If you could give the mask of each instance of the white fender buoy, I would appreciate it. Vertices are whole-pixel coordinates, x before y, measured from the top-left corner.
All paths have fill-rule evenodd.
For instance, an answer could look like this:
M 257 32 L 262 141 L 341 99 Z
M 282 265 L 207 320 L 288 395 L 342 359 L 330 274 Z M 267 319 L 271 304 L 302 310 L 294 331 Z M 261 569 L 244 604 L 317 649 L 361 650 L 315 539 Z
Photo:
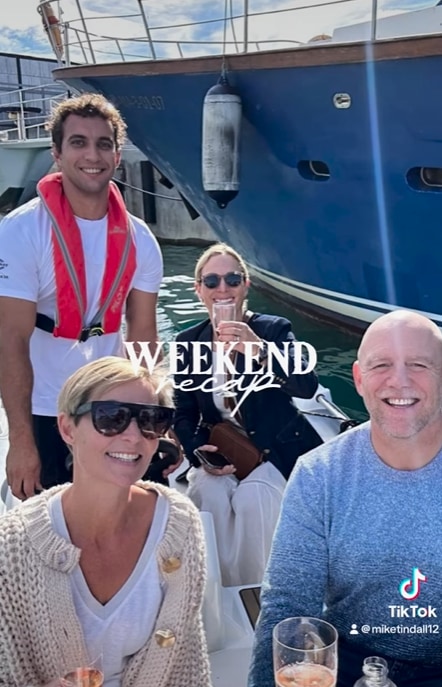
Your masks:
M 202 179 L 203 187 L 210 197 L 216 201 L 218 207 L 223 208 L 238 194 L 239 186 L 239 149 L 242 108 L 240 96 L 232 89 L 223 74 L 217 84 L 208 91 L 204 99 L 203 110 L 202 143 Z

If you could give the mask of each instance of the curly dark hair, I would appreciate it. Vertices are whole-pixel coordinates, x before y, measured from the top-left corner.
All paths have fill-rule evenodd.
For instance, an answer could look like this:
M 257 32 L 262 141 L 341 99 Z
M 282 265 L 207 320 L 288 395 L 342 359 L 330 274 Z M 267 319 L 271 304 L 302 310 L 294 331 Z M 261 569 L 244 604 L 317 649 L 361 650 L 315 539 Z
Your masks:
M 82 95 L 68 99 L 60 103 L 53 111 L 45 127 L 51 134 L 53 143 L 57 151 L 61 152 L 63 137 L 63 125 L 68 116 L 72 114 L 83 117 L 100 117 L 105 120 L 110 122 L 113 128 L 116 149 L 120 150 L 125 141 L 126 133 L 126 125 L 121 115 L 115 106 L 107 100 L 102 95 L 94 93 L 84 93 Z

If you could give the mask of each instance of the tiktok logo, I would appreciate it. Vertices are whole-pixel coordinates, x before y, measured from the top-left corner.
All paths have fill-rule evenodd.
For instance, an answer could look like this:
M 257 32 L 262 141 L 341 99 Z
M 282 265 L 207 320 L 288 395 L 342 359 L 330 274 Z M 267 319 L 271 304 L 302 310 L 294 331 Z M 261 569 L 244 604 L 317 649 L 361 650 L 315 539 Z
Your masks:
M 407 600 L 412 600 L 416 599 L 419 595 L 421 590 L 421 584 L 427 581 L 426 575 L 422 573 L 416 566 L 412 570 L 411 578 L 404 579 L 399 585 L 399 592 L 402 597 Z

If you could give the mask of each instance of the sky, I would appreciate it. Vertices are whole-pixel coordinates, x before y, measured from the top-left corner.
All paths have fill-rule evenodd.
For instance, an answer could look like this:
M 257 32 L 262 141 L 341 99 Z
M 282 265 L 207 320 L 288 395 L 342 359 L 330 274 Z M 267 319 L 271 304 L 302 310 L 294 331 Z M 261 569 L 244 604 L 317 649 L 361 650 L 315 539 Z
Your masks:
M 220 52 L 224 36 L 231 42 L 228 52 L 240 51 L 243 45 L 244 23 L 241 17 L 247 0 L 144 0 L 143 5 L 152 37 L 156 41 L 163 41 L 157 48 L 157 57 L 179 57 L 178 41 L 185 56 Z M 287 47 L 308 41 L 316 35 L 331 34 L 336 27 L 369 20 L 374 0 L 265 0 L 248 0 L 249 12 L 252 16 L 249 22 L 249 40 L 253 48 Z M 57 13 L 62 12 L 63 21 L 70 23 L 69 35 L 71 42 L 75 36 L 75 29 L 82 30 L 77 6 L 80 2 L 89 30 L 98 36 L 93 45 L 97 61 L 120 61 L 119 47 L 130 58 L 150 57 L 150 52 L 146 44 L 136 40 L 146 35 L 137 0 L 57 0 L 51 5 Z M 2 4 L 0 35 L 0 52 L 10 52 L 45 57 L 55 57 L 37 11 L 38 0 L 13 0 Z M 389 14 L 434 6 L 437 0 L 377 0 L 379 18 Z M 81 52 L 72 48 L 71 59 L 85 62 Z M 229 14 L 239 17 L 233 21 L 223 22 L 226 7 Z M 217 47 L 202 42 L 211 40 L 219 42 Z M 190 22 L 205 22 L 196 26 L 185 26 Z M 109 36 L 117 37 L 119 42 L 107 40 Z M 272 14 L 263 14 L 271 8 Z M 109 6 L 114 16 L 110 17 Z

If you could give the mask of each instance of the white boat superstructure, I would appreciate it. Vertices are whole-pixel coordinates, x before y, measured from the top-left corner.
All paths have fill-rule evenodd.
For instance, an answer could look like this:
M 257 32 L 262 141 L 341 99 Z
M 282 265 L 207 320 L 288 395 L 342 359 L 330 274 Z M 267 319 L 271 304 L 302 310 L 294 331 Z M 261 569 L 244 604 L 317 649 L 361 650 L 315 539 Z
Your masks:
M 36 182 L 49 171 L 53 163 L 51 152 L 52 140 L 43 127 L 47 114 L 55 103 L 65 98 L 64 94 L 58 98 L 52 97 L 42 101 L 41 96 L 33 98 L 33 91 L 42 89 L 40 87 L 20 88 L 0 93 L 0 111 L 3 115 L 0 132 L 0 213 L 4 214 L 18 205 L 28 200 L 33 194 Z M 5 116 L 7 123 L 5 127 Z
M 332 42 L 371 41 L 374 33 L 377 40 L 408 37 L 419 35 L 438 34 L 442 33 L 442 4 L 436 6 L 405 12 L 401 10 L 391 11 L 391 16 L 383 16 L 375 21 L 371 20 L 347 25 L 334 29 L 332 36 Z
M 51 139 L 48 137 L 38 139 L 16 140 L 0 140 L 0 196 L 9 188 L 22 188 L 26 186 L 29 170 L 33 165 L 35 160 L 45 156 L 45 152 L 50 152 L 51 144 Z

